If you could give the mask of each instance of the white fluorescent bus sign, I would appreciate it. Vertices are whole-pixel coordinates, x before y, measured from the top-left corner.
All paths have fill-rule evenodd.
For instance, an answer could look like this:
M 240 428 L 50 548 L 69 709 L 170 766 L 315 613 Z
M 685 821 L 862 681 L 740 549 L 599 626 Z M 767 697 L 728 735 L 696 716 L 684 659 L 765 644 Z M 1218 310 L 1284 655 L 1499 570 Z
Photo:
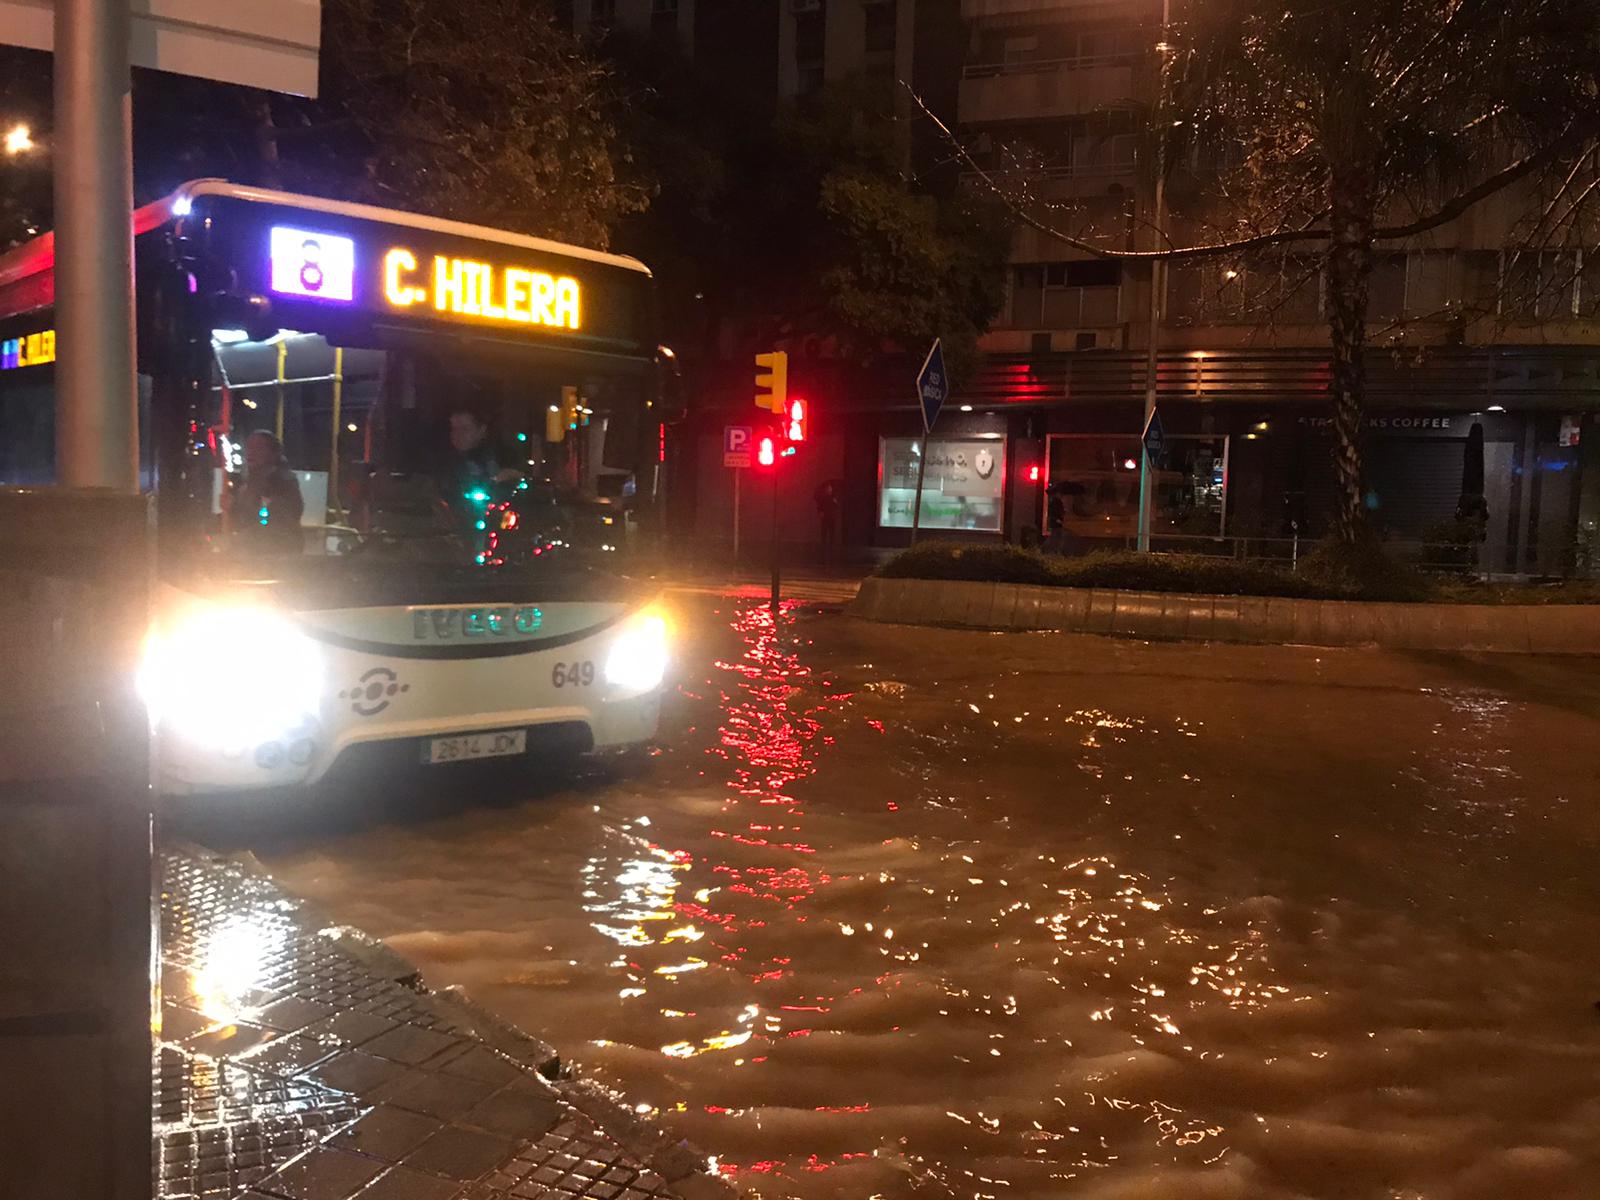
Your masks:
M 352 238 L 283 226 L 274 226 L 270 232 L 271 288 L 276 293 L 339 302 L 350 302 L 354 299 L 355 245 Z

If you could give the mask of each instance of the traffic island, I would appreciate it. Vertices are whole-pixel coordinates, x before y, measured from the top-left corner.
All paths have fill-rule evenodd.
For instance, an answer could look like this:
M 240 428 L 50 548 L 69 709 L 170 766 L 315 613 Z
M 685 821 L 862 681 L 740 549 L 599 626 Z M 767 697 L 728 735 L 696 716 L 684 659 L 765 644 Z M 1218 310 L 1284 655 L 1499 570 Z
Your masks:
M 413 965 L 357 931 L 336 925 L 278 888 L 251 859 L 222 857 L 180 846 L 161 854 L 161 997 L 153 1079 L 155 1194 L 162 1198 L 237 1197 L 248 1200 L 477 1200 L 589 1197 L 604 1200 L 705 1200 L 733 1195 L 729 1185 L 707 1172 L 706 1157 L 623 1107 L 600 1087 L 570 1078 L 553 1048 L 492 1016 L 455 991 L 430 991 Z
M 1373 646 L 1412 650 L 1453 650 L 1497 653 L 1600 654 L 1600 604 L 1514 604 L 1392 603 L 1269 596 L 1217 595 L 934 579 L 869 577 L 846 610 L 852 615 L 874 621 L 998 630 L 1048 630 L 1158 639 L 1329 646 Z

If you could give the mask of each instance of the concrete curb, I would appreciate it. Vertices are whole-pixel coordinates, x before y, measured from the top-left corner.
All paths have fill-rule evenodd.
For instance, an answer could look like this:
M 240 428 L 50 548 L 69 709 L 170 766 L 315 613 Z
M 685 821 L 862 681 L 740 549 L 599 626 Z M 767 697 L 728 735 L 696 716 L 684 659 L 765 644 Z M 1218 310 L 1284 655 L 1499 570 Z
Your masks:
M 1600 655 L 1600 605 L 1550 605 L 1544 606 L 1407 604 L 1063 588 L 997 583 L 868 577 L 846 612 L 873 621 L 998 630 L 1053 630 L 1145 638 L 1259 644 L 1297 644 L 1512 653 Z

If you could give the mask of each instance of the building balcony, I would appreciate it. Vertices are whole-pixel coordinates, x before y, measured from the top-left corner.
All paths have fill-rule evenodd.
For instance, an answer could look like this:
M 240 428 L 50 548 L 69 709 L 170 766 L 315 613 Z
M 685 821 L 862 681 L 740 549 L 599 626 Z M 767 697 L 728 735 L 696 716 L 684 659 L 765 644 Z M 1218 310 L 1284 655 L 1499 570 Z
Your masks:
M 1135 59 L 1125 56 L 1085 58 L 1015 64 L 969 64 L 965 66 L 959 92 L 958 119 L 964 125 L 1072 116 L 1138 105 L 1139 73 Z

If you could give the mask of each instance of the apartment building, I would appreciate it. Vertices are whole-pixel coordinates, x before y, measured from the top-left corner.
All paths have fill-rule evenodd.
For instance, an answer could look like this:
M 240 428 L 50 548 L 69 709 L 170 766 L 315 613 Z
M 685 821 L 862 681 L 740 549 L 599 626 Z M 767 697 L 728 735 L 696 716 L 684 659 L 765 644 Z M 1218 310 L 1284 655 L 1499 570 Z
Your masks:
M 780 98 L 796 98 L 819 91 L 824 85 L 857 75 L 912 79 L 918 0 L 570 0 L 573 26 L 590 32 L 611 29 L 673 41 L 698 64 L 714 71 L 735 61 L 752 66 L 761 78 L 760 90 Z
M 1490 535 L 1478 555 L 1485 570 L 1552 575 L 1600 558 L 1600 268 L 1575 253 L 1511 254 L 1512 229 L 1529 197 L 1507 195 L 1412 244 L 1382 248 L 1373 277 L 1368 509 L 1374 526 L 1399 543 L 1426 544 L 1456 512 L 1471 427 L 1482 425 Z M 1334 494 L 1329 448 L 1327 333 L 1316 248 L 1265 269 L 1209 260 L 1173 265 L 1155 319 L 1159 406 L 1169 443 L 1158 488 L 1157 533 L 1172 548 L 1230 539 L 1306 538 L 1326 532 Z M 1091 257 L 1026 226 L 1014 235 L 1005 311 L 985 340 L 986 365 L 959 400 L 1009 469 L 977 526 L 990 536 L 1018 536 L 1045 523 L 1047 486 L 1065 494 L 1068 532 L 1087 544 L 1120 544 L 1135 534 L 1146 353 L 1152 335 L 1150 270 Z M 1138 126 L 1155 93 L 1161 4 L 1152 0 L 960 0 L 966 43 L 957 106 L 961 136 L 977 164 L 1004 187 L 1025 178 L 1033 208 L 1060 228 L 1139 248 L 1153 244 L 1152 171 L 1139 157 Z M 884 441 L 880 518 L 895 525 L 912 496 L 902 470 L 914 427 Z M 1205 176 L 1179 170 L 1170 179 L 1173 237 L 1192 233 L 1207 201 Z M 975 531 L 971 502 L 933 505 L 957 527 Z

